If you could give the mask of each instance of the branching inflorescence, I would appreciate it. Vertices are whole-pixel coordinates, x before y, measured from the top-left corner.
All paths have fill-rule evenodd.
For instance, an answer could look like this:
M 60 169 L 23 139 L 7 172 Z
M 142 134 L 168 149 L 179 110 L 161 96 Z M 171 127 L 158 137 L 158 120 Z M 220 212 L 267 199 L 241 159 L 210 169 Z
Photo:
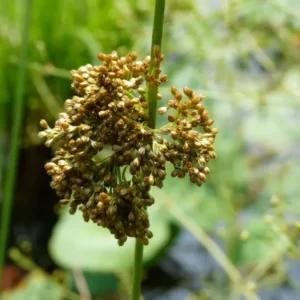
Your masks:
M 116 52 L 106 55 L 101 53 L 97 56 L 103 63 L 98 66 L 86 65 L 72 72 L 73 86 L 78 95 L 65 101 L 66 112 L 60 114 L 53 129 L 43 119 L 40 125 L 46 129 L 40 132 L 40 136 L 46 139 L 45 145 L 54 149 L 55 157 L 45 165 L 48 174 L 52 176 L 51 186 L 62 199 L 61 204 L 70 203 L 70 213 L 74 214 L 77 209 L 81 210 L 85 221 L 90 219 L 98 225 L 109 229 L 122 246 L 128 237 L 135 237 L 147 245 L 152 234 L 146 207 L 153 204 L 154 200 L 149 193 L 151 186 L 162 187 L 166 174 L 166 163 L 170 162 L 174 167 L 171 176 L 182 178 L 188 173 L 191 181 L 199 186 L 204 182 L 210 171 L 206 165 L 210 158 L 216 158 L 213 145 L 218 128 L 210 128 L 214 121 L 209 118 L 207 111 L 202 103 L 204 97 L 195 93 L 189 88 L 184 88 L 182 93 L 174 87 L 170 88 L 174 99 L 168 100 L 168 106 L 159 108 L 158 114 L 170 112 L 167 125 L 157 129 L 152 129 L 147 126 L 148 114 L 148 103 L 145 90 L 141 85 L 149 83 L 159 85 L 168 79 L 165 75 L 160 75 L 159 65 L 164 57 L 156 46 L 154 63 L 155 67 L 153 74 L 149 74 L 149 57 L 142 61 L 137 61 L 135 54 L 131 53 L 124 57 L 119 58 Z M 157 98 L 162 98 L 158 93 Z

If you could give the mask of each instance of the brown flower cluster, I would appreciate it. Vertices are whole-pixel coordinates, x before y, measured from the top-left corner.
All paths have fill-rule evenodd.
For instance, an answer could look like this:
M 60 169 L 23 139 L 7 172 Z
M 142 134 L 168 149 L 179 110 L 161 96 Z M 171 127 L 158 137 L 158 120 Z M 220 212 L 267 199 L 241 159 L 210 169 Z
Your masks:
M 183 89 L 188 99 L 181 102 L 182 94 L 175 88 L 171 89 L 175 99 L 168 102 L 168 107 L 159 109 L 159 113 L 163 113 L 172 107 L 176 112 L 176 116 L 168 115 L 169 123 L 161 129 L 152 129 L 147 127 L 148 115 L 148 104 L 142 84 L 149 82 L 158 85 L 166 80 L 166 76 L 161 76 L 159 66 L 163 56 L 156 47 L 154 61 L 155 69 L 153 74 L 149 74 L 149 58 L 137 62 L 135 53 L 119 58 L 116 52 L 108 55 L 99 53 L 98 57 L 103 63 L 98 66 L 86 65 L 72 72 L 73 86 L 78 95 L 65 101 L 66 112 L 60 114 L 54 128 L 50 128 L 45 120 L 41 120 L 41 126 L 45 128 L 39 135 L 47 140 L 44 145 L 55 148 L 55 156 L 45 167 L 48 174 L 52 176 L 51 186 L 62 199 L 61 204 L 70 203 L 70 213 L 74 214 L 77 209 L 81 210 L 85 221 L 91 220 L 100 226 L 108 228 L 122 246 L 128 237 L 135 237 L 147 245 L 152 234 L 146 207 L 153 204 L 154 200 L 149 193 L 151 186 L 162 187 L 166 174 L 166 161 L 171 162 L 174 166 L 173 177 L 182 177 L 188 172 L 192 182 L 201 185 L 210 170 L 205 166 L 209 159 L 216 156 L 212 145 L 218 129 L 209 129 L 213 122 L 208 118 L 208 114 L 201 102 L 203 98 L 187 88 Z M 204 129 L 203 133 L 198 129 Z
M 160 134 L 169 136 L 169 141 L 166 139 L 163 140 L 163 146 L 160 148 L 167 161 L 173 163 L 174 169 L 171 173 L 172 177 L 176 177 L 183 178 L 187 172 L 190 177 L 190 181 L 200 186 L 206 181 L 206 176 L 211 172 L 206 165 L 211 158 L 216 158 L 213 145 L 218 129 L 210 127 L 215 121 L 210 119 L 207 111 L 202 103 L 204 96 L 194 93 L 192 89 L 185 87 L 183 91 L 187 99 L 182 100 L 183 96 L 181 92 L 176 87 L 172 87 L 171 92 L 174 98 L 168 101 L 168 106 L 159 108 L 158 113 L 163 114 L 170 110 L 174 112 L 168 115 L 169 125 L 158 130 Z

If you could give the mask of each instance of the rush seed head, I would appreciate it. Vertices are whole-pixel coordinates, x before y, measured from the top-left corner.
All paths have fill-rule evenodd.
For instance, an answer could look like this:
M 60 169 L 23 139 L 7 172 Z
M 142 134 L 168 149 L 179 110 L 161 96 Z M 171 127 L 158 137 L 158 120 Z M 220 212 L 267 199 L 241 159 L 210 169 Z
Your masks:
M 46 146 L 55 148 L 55 156 L 45 166 L 46 171 L 52 178 L 50 185 L 61 199 L 61 205 L 70 205 L 69 213 L 73 214 L 79 209 L 85 221 L 91 221 L 98 225 L 109 229 L 118 241 L 119 245 L 123 245 L 129 237 L 138 238 L 144 245 L 148 244 L 153 235 L 149 229 L 150 223 L 146 207 L 152 205 L 155 201 L 150 195 L 150 187 L 155 186 L 162 188 L 166 175 L 166 162 L 172 163 L 174 168 L 170 176 L 182 178 L 188 173 L 191 182 L 201 186 L 210 172 L 206 165 L 210 158 L 216 158 L 213 145 L 218 129 L 209 127 L 214 123 L 202 103 L 203 97 L 186 86 L 182 93 L 175 87 L 171 87 L 172 99 L 167 102 L 167 106 L 158 109 L 158 114 L 173 113 L 168 116 L 168 124 L 159 129 L 151 129 L 146 126 L 149 113 L 145 90 L 145 83 L 159 85 L 168 78 L 160 73 L 159 64 L 164 59 L 157 45 L 154 50 L 154 73 L 149 75 L 149 58 L 138 62 L 136 54 L 130 53 L 124 57 L 119 57 L 116 51 L 109 54 L 98 53 L 98 57 L 101 62 L 99 66 L 85 65 L 71 72 L 73 80 L 72 86 L 78 95 L 65 101 L 66 111 L 60 114 L 52 129 L 44 119 L 39 123 L 43 129 L 39 135 L 44 138 Z M 156 94 L 158 99 L 162 98 L 160 94 Z

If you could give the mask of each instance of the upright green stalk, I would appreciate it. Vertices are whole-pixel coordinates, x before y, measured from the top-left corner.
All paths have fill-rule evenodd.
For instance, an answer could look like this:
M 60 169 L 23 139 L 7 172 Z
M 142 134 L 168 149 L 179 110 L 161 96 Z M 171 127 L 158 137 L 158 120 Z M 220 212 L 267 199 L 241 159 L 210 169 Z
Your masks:
M 136 239 L 135 245 L 134 264 L 133 276 L 132 295 L 132 300 L 138 300 L 140 299 L 141 289 L 141 284 L 143 268 L 143 250 L 144 246 L 140 241 Z
M 26 71 L 28 56 L 28 51 L 29 35 L 32 10 L 32 0 L 27 0 L 23 25 L 20 66 L 19 67 L 14 98 L 12 128 L 11 137 L 8 170 L 6 175 L 3 198 L 3 202 L 1 222 L 0 251 L 0 283 L 2 280 L 2 276 L 5 259 L 11 215 L 12 204 L 14 196 L 16 178 L 19 154 L 20 142 L 20 138 L 23 124 L 24 104 L 25 103 L 24 94 L 26 75 Z
M 163 25 L 165 5 L 165 0 L 156 0 L 155 7 L 155 11 L 153 29 L 152 36 L 151 53 L 151 57 L 149 69 L 149 73 L 152 74 L 154 70 L 154 46 L 159 46 L 161 49 L 162 39 Z M 149 114 L 148 125 L 151 129 L 156 127 L 157 101 L 158 86 L 154 85 L 153 82 L 149 82 L 147 86 L 147 97 L 149 108 Z
M 154 70 L 154 46 L 158 46 L 161 48 L 162 39 L 163 25 L 165 5 L 165 0 L 155 0 L 155 9 L 153 29 L 152 35 L 151 54 L 149 73 L 151 75 Z M 134 265 L 133 279 L 132 294 L 132 300 L 139 300 L 141 292 L 141 283 L 143 267 L 143 244 L 138 240 L 136 240 L 135 250 Z M 156 126 L 157 100 L 158 87 L 151 82 L 147 83 L 147 98 L 149 109 L 148 126 L 154 129 Z

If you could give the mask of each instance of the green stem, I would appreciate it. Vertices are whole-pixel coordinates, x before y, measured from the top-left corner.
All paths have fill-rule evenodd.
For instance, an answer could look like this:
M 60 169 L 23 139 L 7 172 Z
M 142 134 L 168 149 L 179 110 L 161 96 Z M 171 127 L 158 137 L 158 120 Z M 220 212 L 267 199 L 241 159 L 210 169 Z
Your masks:
M 155 5 L 155 11 L 153 29 L 152 37 L 151 52 L 151 57 L 149 69 L 149 74 L 152 75 L 154 70 L 154 46 L 158 46 L 161 50 L 162 39 L 163 25 L 165 5 L 165 0 L 156 0 Z M 156 124 L 157 104 L 157 97 L 158 87 L 152 82 L 148 82 L 147 87 L 147 97 L 149 108 L 149 113 L 148 126 L 151 128 L 155 128 Z
M 133 278 L 132 295 L 132 300 L 138 300 L 140 299 L 141 289 L 141 284 L 143 269 L 143 251 L 144 245 L 140 241 L 136 239 L 135 247 L 134 266 Z
M 20 142 L 20 138 L 23 126 L 24 103 L 25 103 L 24 95 L 26 76 L 26 72 L 28 56 L 28 50 L 29 36 L 32 8 L 32 0 L 27 0 L 23 25 L 20 66 L 18 70 L 13 109 L 12 130 L 11 135 L 9 161 L 8 164 L 9 167 L 6 175 L 3 198 L 3 202 L 1 224 L 0 249 L 0 283 L 2 280 L 2 276 L 5 259 L 11 215 L 12 205 L 14 194 L 19 154 Z
M 159 46 L 161 49 L 162 39 L 163 25 L 165 5 L 165 0 L 155 0 L 155 8 L 153 28 L 152 36 L 151 51 L 151 58 L 149 68 L 149 75 L 153 74 L 154 68 L 154 46 Z M 139 300 L 141 292 L 141 284 L 143 268 L 143 249 L 144 245 L 140 241 L 136 239 L 135 249 L 134 266 L 133 277 L 132 296 L 131 300 Z M 154 129 L 156 126 L 157 100 L 158 87 L 149 81 L 147 84 L 147 99 L 149 107 L 148 126 Z

